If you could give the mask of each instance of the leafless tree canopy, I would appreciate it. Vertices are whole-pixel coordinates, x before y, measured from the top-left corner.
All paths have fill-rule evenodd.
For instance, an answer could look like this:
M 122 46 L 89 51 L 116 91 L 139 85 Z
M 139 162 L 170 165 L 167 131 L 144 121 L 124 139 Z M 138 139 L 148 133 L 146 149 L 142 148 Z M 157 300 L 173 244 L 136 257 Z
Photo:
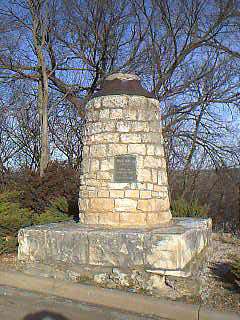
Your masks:
M 185 174 L 184 189 L 189 188 L 188 178 L 192 169 L 239 166 L 239 120 L 240 12 L 240 2 L 232 0 L 118 0 L 0 0 L 0 111 L 0 170 L 4 171 L 7 167 L 28 166 L 43 173 L 50 159 L 67 160 L 71 166 L 78 168 L 81 160 L 81 134 L 84 121 L 84 105 L 98 89 L 106 75 L 115 72 L 133 72 L 140 76 L 146 88 L 155 94 L 162 110 L 169 170 L 183 170 Z

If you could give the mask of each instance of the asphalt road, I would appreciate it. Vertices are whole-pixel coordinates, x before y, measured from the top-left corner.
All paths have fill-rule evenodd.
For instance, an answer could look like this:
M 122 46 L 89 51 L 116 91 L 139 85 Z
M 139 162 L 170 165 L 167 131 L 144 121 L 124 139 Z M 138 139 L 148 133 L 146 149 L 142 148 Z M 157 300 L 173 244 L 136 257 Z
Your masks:
M 159 318 L 151 318 L 144 316 L 131 314 L 112 309 L 109 309 L 98 306 L 92 306 L 70 300 L 64 299 L 54 296 L 45 295 L 9 287 L 0 286 L 0 319 L 3 320 L 74 320 L 140 320 L 161 319 Z

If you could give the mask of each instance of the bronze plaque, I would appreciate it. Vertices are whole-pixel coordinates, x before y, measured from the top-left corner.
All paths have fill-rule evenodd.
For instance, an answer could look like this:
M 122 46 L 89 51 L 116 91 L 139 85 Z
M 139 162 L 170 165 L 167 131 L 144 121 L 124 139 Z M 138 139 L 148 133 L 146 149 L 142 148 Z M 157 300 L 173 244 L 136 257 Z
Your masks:
M 136 182 L 137 180 L 136 167 L 136 156 L 132 155 L 123 155 L 119 156 L 115 156 L 114 161 L 114 182 L 121 182 L 125 183 L 130 182 Z

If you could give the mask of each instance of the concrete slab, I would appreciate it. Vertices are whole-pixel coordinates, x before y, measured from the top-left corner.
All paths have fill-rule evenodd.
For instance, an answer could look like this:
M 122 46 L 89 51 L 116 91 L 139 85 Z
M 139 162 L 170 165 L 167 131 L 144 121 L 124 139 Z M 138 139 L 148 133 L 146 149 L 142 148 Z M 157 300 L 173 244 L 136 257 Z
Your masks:
M 9 272 L 0 270 L 0 286 L 8 286 L 43 294 L 48 298 L 48 310 L 55 312 L 65 310 L 65 315 L 69 315 L 66 311 L 71 312 L 69 319 L 86 319 L 83 317 L 89 316 L 92 311 L 92 319 L 101 319 L 101 315 L 106 317 L 104 319 L 130 319 L 135 320 L 134 315 L 135 314 L 142 315 L 145 320 L 149 317 L 158 317 L 158 319 L 179 320 L 212 320 L 216 319 L 221 320 L 240 320 L 240 315 L 236 313 L 226 313 L 218 312 L 214 310 L 210 310 L 202 306 L 170 301 L 137 294 L 126 293 L 121 291 L 98 288 L 64 281 L 58 281 L 51 279 L 30 276 L 19 272 Z M 69 299 L 76 302 L 85 303 L 90 305 L 89 314 L 85 313 L 82 318 L 80 313 L 76 315 L 76 309 L 70 310 L 61 303 L 61 308 L 56 308 L 52 303 L 49 303 L 49 298 L 54 296 Z M 18 308 L 18 303 L 21 303 L 21 311 L 27 311 L 27 308 L 32 308 L 25 304 L 24 300 L 13 299 L 15 300 L 9 302 L 11 310 Z M 97 306 L 105 307 L 118 310 L 121 312 L 129 312 L 134 314 L 130 315 L 115 313 L 109 309 L 107 313 L 102 309 L 97 308 Z M 41 302 L 38 298 L 38 301 L 33 302 L 35 306 L 41 307 Z M 5 302 L 3 311 L 7 309 L 7 305 Z M 17 316 L 22 315 L 20 313 L 12 319 L 18 319 Z M 0 300 L 0 312 L 1 310 L 1 298 Z M 27 306 L 24 310 L 24 304 Z M 111 314 L 115 315 L 111 318 Z M 142 319 L 137 317 L 137 320 Z M 100 309 L 101 314 L 98 313 Z M 12 318 L 8 317 L 9 320 Z
M 141 295 L 128 293 L 119 291 L 93 287 L 64 281 L 57 281 L 53 279 L 34 277 L 17 272 L 6 272 L 0 271 L 0 285 L 5 285 L 50 295 L 55 295 L 61 297 L 94 305 L 98 305 L 119 310 L 145 315 L 149 317 L 154 316 L 170 320 L 198 320 L 198 316 L 199 306 L 164 300 Z

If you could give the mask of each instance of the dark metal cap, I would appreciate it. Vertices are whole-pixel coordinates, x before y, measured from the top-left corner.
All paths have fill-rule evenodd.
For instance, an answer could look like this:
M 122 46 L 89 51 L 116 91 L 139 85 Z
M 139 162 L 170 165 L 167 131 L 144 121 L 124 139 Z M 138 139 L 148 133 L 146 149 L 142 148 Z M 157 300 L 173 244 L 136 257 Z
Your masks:
M 101 88 L 93 97 L 97 97 L 111 95 L 123 95 L 121 94 L 132 95 L 143 96 L 149 98 L 155 98 L 155 96 L 142 87 L 139 77 L 133 74 L 116 73 L 109 76 L 105 79 Z

